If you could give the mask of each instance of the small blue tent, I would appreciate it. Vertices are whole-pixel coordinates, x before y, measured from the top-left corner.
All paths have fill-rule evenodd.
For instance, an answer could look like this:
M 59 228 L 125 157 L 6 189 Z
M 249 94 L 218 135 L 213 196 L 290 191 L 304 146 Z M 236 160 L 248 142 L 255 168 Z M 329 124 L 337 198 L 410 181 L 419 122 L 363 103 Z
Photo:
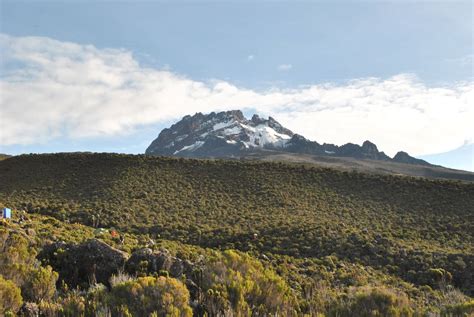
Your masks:
M 11 209 L 9 208 L 3 208 L 2 211 L 2 218 L 6 219 L 10 219 L 11 217 Z

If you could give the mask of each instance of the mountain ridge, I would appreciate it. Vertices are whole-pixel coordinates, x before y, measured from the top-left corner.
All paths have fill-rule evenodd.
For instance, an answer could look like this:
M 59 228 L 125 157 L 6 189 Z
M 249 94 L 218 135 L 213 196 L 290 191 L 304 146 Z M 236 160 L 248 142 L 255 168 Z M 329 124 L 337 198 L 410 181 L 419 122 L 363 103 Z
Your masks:
M 244 157 L 262 150 L 271 150 L 283 152 L 333 157 L 349 157 L 359 159 L 367 159 L 418 165 L 433 166 L 424 160 L 414 158 L 405 152 L 401 151 L 391 158 L 377 148 L 375 144 L 367 140 L 361 145 L 348 143 L 341 146 L 325 143 L 321 144 L 316 141 L 312 141 L 284 127 L 271 116 L 265 119 L 255 113 L 249 121 L 240 110 L 217 112 L 212 112 L 208 114 L 197 113 L 192 116 L 188 115 L 168 128 L 163 129 L 157 137 L 146 150 L 144 154 L 153 155 L 174 156 L 200 158 L 229 158 Z

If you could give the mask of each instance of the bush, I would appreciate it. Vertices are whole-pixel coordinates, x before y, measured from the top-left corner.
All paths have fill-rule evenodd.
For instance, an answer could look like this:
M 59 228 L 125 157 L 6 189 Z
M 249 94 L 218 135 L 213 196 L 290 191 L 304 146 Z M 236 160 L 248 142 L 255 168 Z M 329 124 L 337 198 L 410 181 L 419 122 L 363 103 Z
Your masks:
M 295 304 L 289 288 L 285 281 L 272 270 L 263 267 L 261 263 L 247 254 L 243 254 L 232 250 L 222 252 L 222 256 L 218 256 L 210 260 L 203 274 L 203 288 L 209 290 L 205 299 L 206 306 L 211 307 L 215 307 L 216 311 L 210 313 L 224 314 L 229 307 L 239 315 L 250 315 L 252 312 L 258 315 L 273 315 L 278 314 L 291 315 Z
M 413 315 L 408 298 L 404 293 L 400 293 L 383 287 L 365 287 L 356 290 L 356 291 L 349 295 L 348 299 L 339 304 L 339 307 L 331 312 L 331 316 L 375 317 L 409 317 Z
M 449 316 L 469 317 L 474 315 L 474 300 L 471 300 L 464 303 L 453 305 L 446 307 L 444 311 L 444 315 Z
M 67 293 L 65 297 L 61 299 L 61 302 L 60 302 L 64 316 L 69 317 L 79 316 L 83 316 L 86 308 L 86 301 L 84 297 L 77 291 L 72 291 Z
M 0 315 L 6 315 L 9 313 L 16 313 L 22 305 L 23 301 L 20 290 L 12 281 L 4 279 L 2 275 L 0 275 Z
M 23 293 L 27 299 L 35 302 L 39 302 L 51 299 L 54 294 L 56 290 L 56 283 L 58 279 L 58 273 L 53 271 L 51 267 L 47 266 L 48 267 L 40 267 L 31 271 L 25 283 L 22 288 L 23 289 Z
M 36 262 L 35 258 L 36 254 L 35 250 L 29 247 L 29 243 L 24 236 L 11 230 L 0 229 L 0 274 L 7 279 L 12 281 L 17 285 L 22 285 L 30 270 Z
M 110 301 L 113 310 L 118 314 L 123 311 L 127 311 L 134 316 L 148 316 L 154 312 L 159 316 L 170 316 L 183 317 L 192 316 L 192 311 L 189 305 L 189 293 L 184 284 L 175 279 L 161 276 L 157 278 L 148 276 L 115 284 L 111 290 Z

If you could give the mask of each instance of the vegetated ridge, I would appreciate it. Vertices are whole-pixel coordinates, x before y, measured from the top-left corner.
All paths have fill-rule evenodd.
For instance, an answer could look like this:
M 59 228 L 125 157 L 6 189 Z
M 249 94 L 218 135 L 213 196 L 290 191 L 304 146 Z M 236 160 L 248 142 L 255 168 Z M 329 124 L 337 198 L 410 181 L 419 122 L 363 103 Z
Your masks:
M 98 220 L 100 227 L 114 227 L 122 231 L 218 249 L 234 249 L 261 254 L 287 256 L 293 259 L 322 259 L 328 256 L 376 270 L 419 287 L 439 288 L 440 279 L 447 281 L 468 295 L 473 295 L 474 250 L 474 184 L 451 181 L 438 181 L 408 177 L 375 175 L 302 165 L 254 161 L 220 161 L 110 154 L 75 154 L 20 155 L 0 162 L 0 200 L 8 206 L 91 226 Z

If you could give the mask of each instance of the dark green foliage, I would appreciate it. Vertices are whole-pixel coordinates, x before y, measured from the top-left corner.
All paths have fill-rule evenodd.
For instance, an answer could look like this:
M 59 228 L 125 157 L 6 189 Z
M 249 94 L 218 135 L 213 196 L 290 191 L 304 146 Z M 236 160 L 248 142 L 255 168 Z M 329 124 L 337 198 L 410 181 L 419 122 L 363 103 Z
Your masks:
M 258 312 L 262 314 L 278 312 L 286 316 L 307 314 L 311 316 L 320 316 L 334 312 L 340 313 L 348 310 L 357 293 L 366 289 L 363 285 L 385 285 L 384 289 L 395 294 L 409 293 L 414 310 L 421 312 L 426 310 L 437 312 L 450 309 L 465 309 L 468 298 L 456 290 L 444 291 L 433 290 L 427 286 L 418 289 L 394 277 L 368 267 L 343 261 L 334 256 L 330 256 L 319 259 L 302 259 L 274 254 L 261 255 L 262 260 L 258 260 L 253 256 L 236 251 L 229 250 L 224 252 L 200 248 L 166 240 L 160 240 L 155 246 L 155 251 L 159 254 L 168 254 L 164 259 L 184 263 L 192 260 L 192 272 L 185 270 L 188 275 L 179 277 L 191 294 L 191 299 L 196 301 L 195 311 L 220 312 L 247 314 L 250 306 L 252 312 Z M 60 281 L 55 295 L 49 300 L 38 303 L 40 310 L 44 316 L 106 316 L 113 311 L 126 316 L 132 316 L 128 305 L 114 299 L 103 285 L 90 285 L 82 290 L 71 288 Z M 84 245 L 89 245 L 87 239 L 94 229 L 80 225 L 67 224 L 55 221 L 54 226 L 50 226 L 51 218 L 39 215 L 29 215 L 28 221 L 19 225 L 12 223 L 7 225 L 5 229 L 9 232 L 22 235 L 25 230 L 38 232 L 26 250 L 35 255 L 43 246 L 45 237 L 60 235 L 67 242 L 77 241 Z M 110 239 L 109 243 L 117 247 L 129 250 L 137 249 L 143 250 L 141 242 L 150 239 L 145 235 L 128 234 L 125 245 Z M 150 271 L 150 266 L 144 264 L 142 271 L 138 273 L 144 277 L 151 275 L 156 279 L 159 275 L 169 278 L 169 271 Z M 136 279 L 120 273 L 111 279 L 111 286 Z M 59 262 L 66 267 L 57 267 L 58 271 L 72 270 L 83 263 L 71 264 L 67 262 Z M 26 271 L 31 272 L 38 267 L 34 264 Z M 82 253 L 95 253 L 94 248 L 88 251 L 84 249 Z
M 31 271 L 26 281 L 23 286 L 23 289 L 22 293 L 24 294 L 25 298 L 33 302 L 39 302 L 51 299 L 56 291 L 56 282 L 58 278 L 58 273 L 54 272 L 50 266 L 45 267 L 39 267 Z
M 437 286 L 426 274 L 431 268 L 441 268 L 452 274 L 452 283 L 469 293 L 473 292 L 474 257 L 472 252 L 474 225 L 474 184 L 467 183 L 363 174 L 279 163 L 192 160 L 109 154 L 57 154 L 53 155 L 32 155 L 13 157 L 0 163 L 0 174 L 3 180 L 0 185 L 0 197 L 7 205 L 91 225 L 96 220 L 101 227 L 116 227 L 131 232 L 148 232 L 152 236 L 212 247 L 221 247 L 284 254 L 300 257 L 320 257 L 335 254 L 339 257 L 376 267 L 387 267 L 391 272 L 415 284 Z
M 80 243 L 95 237 L 130 254 L 138 248 L 169 249 L 174 257 L 202 265 L 201 275 L 181 279 L 193 296 L 214 312 L 239 311 L 245 315 L 249 309 L 266 313 L 310 315 L 346 312 L 357 309 L 362 315 L 366 306 L 382 315 L 389 311 L 404 317 L 412 311 L 446 313 L 469 308 L 468 297 L 462 294 L 452 301 L 443 295 L 447 286 L 453 285 L 469 296 L 473 294 L 474 276 L 474 184 L 450 181 L 437 181 L 407 177 L 372 175 L 293 164 L 252 162 L 195 160 L 108 154 L 57 154 L 16 156 L 0 162 L 0 203 L 14 208 L 15 218 L 22 209 L 27 211 L 29 220 L 6 237 L 0 226 L 0 241 L 8 241 L 19 266 L 10 271 L 8 279 L 16 279 L 21 286 L 34 266 L 34 255 L 48 242 L 63 240 L 69 243 Z M 105 299 L 88 294 L 88 279 L 82 290 L 75 293 L 70 290 L 53 296 L 41 309 L 69 311 L 68 316 L 111 310 Z M 170 278 L 170 270 L 153 271 L 151 262 L 137 262 L 132 272 L 137 275 Z M 126 303 L 113 307 L 124 315 L 132 313 Z M 211 251 L 199 247 L 245 250 L 249 255 L 234 251 Z M 123 239 L 112 236 L 109 230 L 93 229 L 97 227 L 118 230 Z M 60 264 L 57 270 L 69 270 L 69 265 Z M 24 256 L 29 247 L 33 258 Z M 264 290 L 274 294 L 268 298 Z
M 23 301 L 20 290 L 12 281 L 4 279 L 3 275 L 0 275 L 0 316 L 4 316 L 8 313 L 16 313 L 21 306 Z
M 5 278 L 13 281 L 17 285 L 22 285 L 30 272 L 36 260 L 35 258 L 36 252 L 29 247 L 30 242 L 27 236 L 24 232 L 16 231 L 0 227 L 0 274 Z

